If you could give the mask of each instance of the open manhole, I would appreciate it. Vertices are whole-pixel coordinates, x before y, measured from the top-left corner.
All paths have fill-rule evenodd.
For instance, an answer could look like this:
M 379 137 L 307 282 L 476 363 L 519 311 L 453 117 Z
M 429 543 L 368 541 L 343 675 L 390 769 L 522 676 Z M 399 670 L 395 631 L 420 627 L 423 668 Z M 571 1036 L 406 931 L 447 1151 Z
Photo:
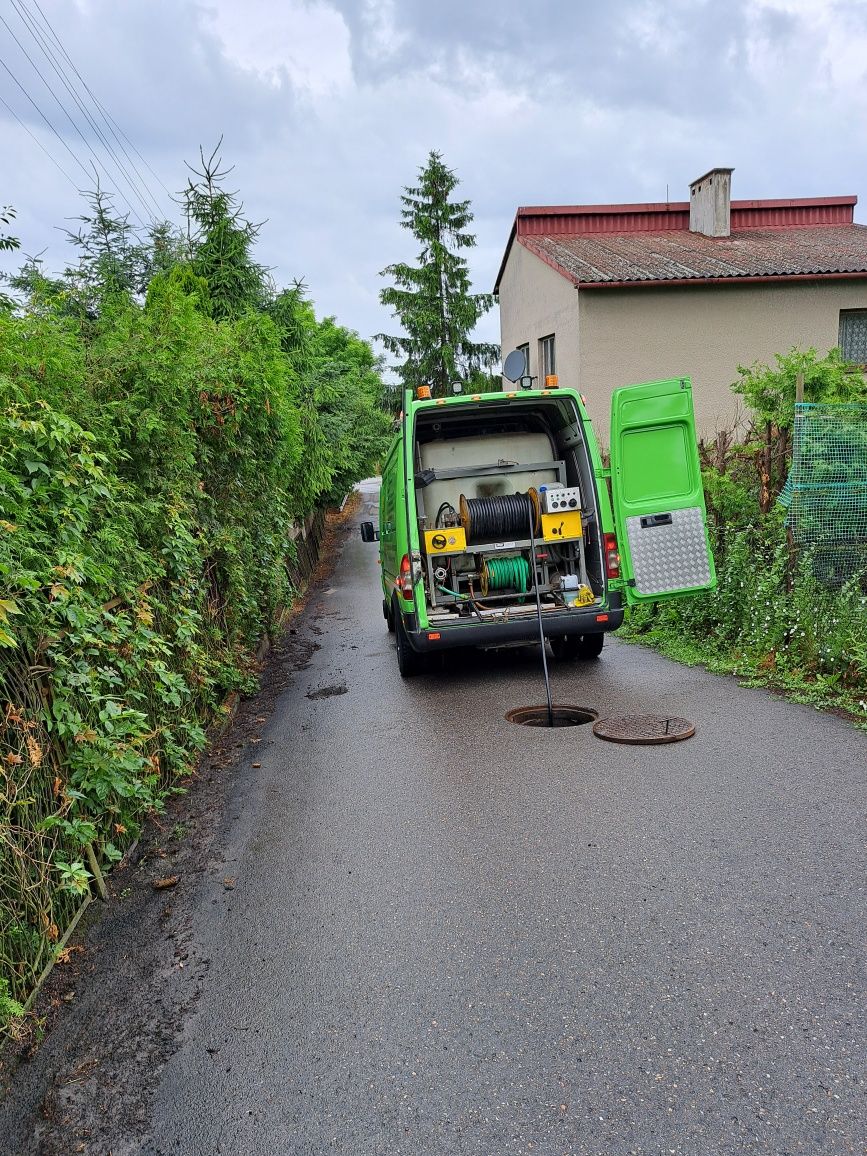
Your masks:
M 509 721 L 520 725 L 539 728 L 548 728 L 552 725 L 556 728 L 578 726 L 594 722 L 598 717 L 598 712 L 590 708 L 567 705 L 553 705 L 550 719 L 547 705 L 521 707 L 508 711 L 505 717 Z
M 602 719 L 596 722 L 593 727 L 593 733 L 601 739 L 614 742 L 628 744 L 648 745 L 670 743 L 690 738 L 695 734 L 695 725 L 687 719 L 670 716 L 650 716 L 628 715 Z

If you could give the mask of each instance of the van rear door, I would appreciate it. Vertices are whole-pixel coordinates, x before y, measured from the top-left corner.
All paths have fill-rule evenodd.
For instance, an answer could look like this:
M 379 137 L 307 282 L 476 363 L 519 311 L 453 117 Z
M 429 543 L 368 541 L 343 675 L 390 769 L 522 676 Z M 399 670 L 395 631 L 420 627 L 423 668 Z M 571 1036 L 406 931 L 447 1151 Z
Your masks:
M 616 389 L 611 402 L 611 482 L 614 516 L 628 603 L 634 605 L 682 593 L 713 589 L 717 582 L 707 534 L 706 513 L 696 438 L 690 379 L 681 378 Z

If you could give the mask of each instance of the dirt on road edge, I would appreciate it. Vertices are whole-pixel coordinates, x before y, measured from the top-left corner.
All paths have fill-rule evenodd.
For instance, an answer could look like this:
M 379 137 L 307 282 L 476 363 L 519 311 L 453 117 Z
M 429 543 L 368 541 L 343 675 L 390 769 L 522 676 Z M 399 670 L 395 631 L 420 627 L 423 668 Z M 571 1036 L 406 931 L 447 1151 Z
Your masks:
M 211 960 L 200 957 L 192 940 L 186 898 L 219 854 L 216 845 L 228 803 L 242 775 L 250 775 L 250 759 L 279 696 L 307 666 L 317 647 L 315 624 L 303 615 L 311 594 L 327 581 L 358 507 L 361 497 L 356 491 L 342 507 L 327 514 L 318 563 L 306 587 L 286 611 L 261 661 L 260 688 L 256 696 L 239 702 L 230 724 L 214 735 L 194 773 L 168 801 L 164 814 L 146 824 L 134 852 L 107 877 L 109 903 L 92 903 L 35 1002 L 27 1038 L 0 1051 L 0 1148 L 16 1154 L 114 1156 L 136 1151 L 147 1130 L 149 1098 L 164 1064 L 176 1049 L 206 977 Z M 227 876 L 222 883 L 228 891 L 235 883 Z M 118 1147 L 119 1134 L 128 1138 Z

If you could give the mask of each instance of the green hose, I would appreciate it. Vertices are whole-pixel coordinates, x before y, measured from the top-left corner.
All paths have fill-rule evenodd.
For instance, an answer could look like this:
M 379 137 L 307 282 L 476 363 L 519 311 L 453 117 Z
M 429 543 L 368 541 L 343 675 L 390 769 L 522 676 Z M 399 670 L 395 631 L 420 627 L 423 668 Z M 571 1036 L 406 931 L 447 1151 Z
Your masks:
M 512 588 L 523 594 L 527 593 L 529 586 L 529 564 L 525 558 L 521 556 L 492 559 L 485 562 L 482 572 L 482 591 L 484 597 L 491 591 Z

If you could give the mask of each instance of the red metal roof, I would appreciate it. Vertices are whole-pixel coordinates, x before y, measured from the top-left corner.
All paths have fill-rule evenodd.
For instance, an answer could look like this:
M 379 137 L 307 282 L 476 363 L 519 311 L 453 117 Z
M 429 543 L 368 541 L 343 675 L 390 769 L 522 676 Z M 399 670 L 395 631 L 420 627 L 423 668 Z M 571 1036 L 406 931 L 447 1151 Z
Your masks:
M 867 274 L 867 227 L 853 224 L 857 196 L 731 201 L 731 236 L 714 238 L 689 231 L 690 202 L 669 202 L 615 205 L 545 206 L 519 207 L 495 285 L 497 293 L 511 246 L 516 240 L 581 288 L 634 284 L 641 285 L 756 279 L 778 279 Z
M 577 286 L 754 278 L 779 278 L 836 274 L 867 275 L 867 227 L 853 224 L 812 226 L 739 229 L 729 237 L 713 238 L 689 231 L 565 234 L 519 238 L 521 243 L 574 282 Z

